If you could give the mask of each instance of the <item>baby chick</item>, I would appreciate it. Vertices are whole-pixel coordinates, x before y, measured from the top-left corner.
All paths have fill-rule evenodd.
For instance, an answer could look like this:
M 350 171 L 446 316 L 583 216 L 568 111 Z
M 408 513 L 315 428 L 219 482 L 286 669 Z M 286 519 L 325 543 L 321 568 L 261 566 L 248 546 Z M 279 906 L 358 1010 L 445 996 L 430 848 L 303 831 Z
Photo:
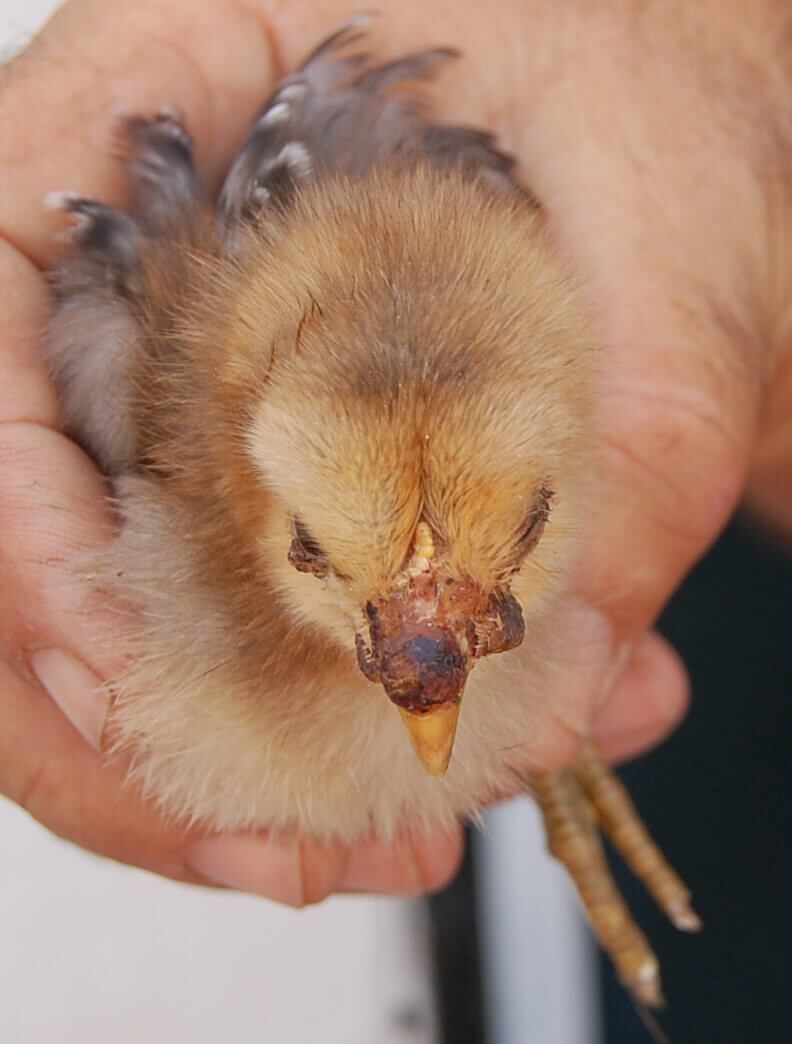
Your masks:
M 49 200 L 72 216 L 75 255 L 54 274 L 57 308 L 49 331 L 48 352 L 69 429 L 109 474 L 121 517 L 120 533 L 95 570 L 101 586 L 126 608 L 125 672 L 111 682 L 115 701 L 109 728 L 115 748 L 132 753 L 134 773 L 167 810 L 225 830 L 257 827 L 346 839 L 410 828 L 440 829 L 525 782 L 510 751 L 532 722 L 531 686 L 540 692 L 553 663 L 552 607 L 574 550 L 575 523 L 583 508 L 592 394 L 592 346 L 576 291 L 552 253 L 537 204 L 512 179 L 512 162 L 486 133 L 432 122 L 415 88 L 453 55 L 439 48 L 373 67 L 355 48 L 364 20 L 346 23 L 280 84 L 259 115 L 214 205 L 195 174 L 188 133 L 172 111 L 126 121 L 121 139 L 133 197 L 129 214 L 67 192 Z M 629 987 L 649 1002 L 660 999 L 656 963 L 609 883 L 591 816 L 592 803 L 679 923 L 693 917 L 684 889 L 649 842 L 622 792 L 591 749 L 575 769 L 535 781 L 556 852 L 569 864 Z

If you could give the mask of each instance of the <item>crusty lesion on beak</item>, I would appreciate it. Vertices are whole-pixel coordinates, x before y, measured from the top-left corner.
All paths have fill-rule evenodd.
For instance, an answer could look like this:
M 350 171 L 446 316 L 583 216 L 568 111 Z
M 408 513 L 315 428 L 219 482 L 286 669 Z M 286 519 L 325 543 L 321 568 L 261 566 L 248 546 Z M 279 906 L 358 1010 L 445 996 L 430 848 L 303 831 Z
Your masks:
M 380 683 L 399 710 L 419 758 L 429 774 L 439 776 L 445 773 L 450 760 L 464 687 L 475 660 L 489 654 L 506 651 L 521 644 L 524 634 L 522 610 L 505 585 L 487 593 L 473 579 L 453 573 L 442 556 L 437 554 L 431 528 L 424 522 L 418 523 L 412 554 L 389 595 L 365 605 L 366 627 L 356 635 L 358 662 L 367 679 Z

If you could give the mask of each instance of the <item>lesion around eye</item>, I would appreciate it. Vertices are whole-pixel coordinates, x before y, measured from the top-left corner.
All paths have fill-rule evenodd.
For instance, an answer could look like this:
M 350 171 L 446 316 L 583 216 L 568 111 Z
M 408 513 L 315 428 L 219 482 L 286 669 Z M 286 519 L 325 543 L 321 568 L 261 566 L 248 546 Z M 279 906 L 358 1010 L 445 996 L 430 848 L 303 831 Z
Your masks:
M 549 483 L 543 483 L 537 489 L 529 515 L 525 520 L 518 533 L 517 542 L 518 553 L 522 559 L 533 551 L 542 535 L 546 524 L 550 516 L 554 493 Z
M 305 524 L 295 517 L 292 521 L 293 536 L 288 555 L 289 562 L 299 571 L 313 574 L 319 577 L 325 577 L 329 573 L 330 567 L 328 556 L 322 547 L 310 533 Z

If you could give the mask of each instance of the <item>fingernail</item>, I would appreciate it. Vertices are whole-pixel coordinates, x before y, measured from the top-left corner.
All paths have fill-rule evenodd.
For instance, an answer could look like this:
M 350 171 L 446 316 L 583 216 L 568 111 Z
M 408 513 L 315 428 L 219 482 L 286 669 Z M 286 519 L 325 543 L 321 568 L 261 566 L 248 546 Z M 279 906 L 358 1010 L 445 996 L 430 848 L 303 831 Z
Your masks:
M 190 847 L 186 854 L 186 863 L 197 873 L 212 883 L 240 891 L 254 894 L 295 907 L 302 907 L 304 902 L 299 841 L 274 842 L 254 836 L 238 835 L 226 835 L 197 842 Z
M 33 652 L 29 660 L 31 670 L 43 688 L 74 727 L 94 749 L 100 750 L 101 739 L 109 707 L 109 696 L 100 678 L 82 662 L 60 650 L 50 649 Z
M 339 885 L 339 891 L 348 892 L 404 895 L 415 895 L 423 890 L 422 878 L 411 844 L 399 841 L 388 845 L 376 842 L 362 842 L 352 848 L 346 868 Z

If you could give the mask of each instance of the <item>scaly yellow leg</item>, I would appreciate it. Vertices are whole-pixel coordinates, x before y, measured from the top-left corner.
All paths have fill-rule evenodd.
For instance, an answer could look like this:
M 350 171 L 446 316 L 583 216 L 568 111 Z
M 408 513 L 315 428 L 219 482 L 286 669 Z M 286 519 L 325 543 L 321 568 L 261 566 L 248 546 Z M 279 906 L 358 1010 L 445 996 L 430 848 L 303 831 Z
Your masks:
M 690 893 L 651 838 L 625 789 L 591 743 L 586 743 L 577 762 L 569 769 L 533 778 L 532 787 L 543 814 L 549 849 L 567 868 L 579 893 L 591 925 L 602 946 L 612 959 L 621 981 L 639 1002 L 657 1008 L 663 1003 L 658 961 L 647 940 L 635 923 L 612 878 L 599 835 L 603 830 L 676 927 L 686 931 L 696 931 L 702 926 L 690 903 Z

